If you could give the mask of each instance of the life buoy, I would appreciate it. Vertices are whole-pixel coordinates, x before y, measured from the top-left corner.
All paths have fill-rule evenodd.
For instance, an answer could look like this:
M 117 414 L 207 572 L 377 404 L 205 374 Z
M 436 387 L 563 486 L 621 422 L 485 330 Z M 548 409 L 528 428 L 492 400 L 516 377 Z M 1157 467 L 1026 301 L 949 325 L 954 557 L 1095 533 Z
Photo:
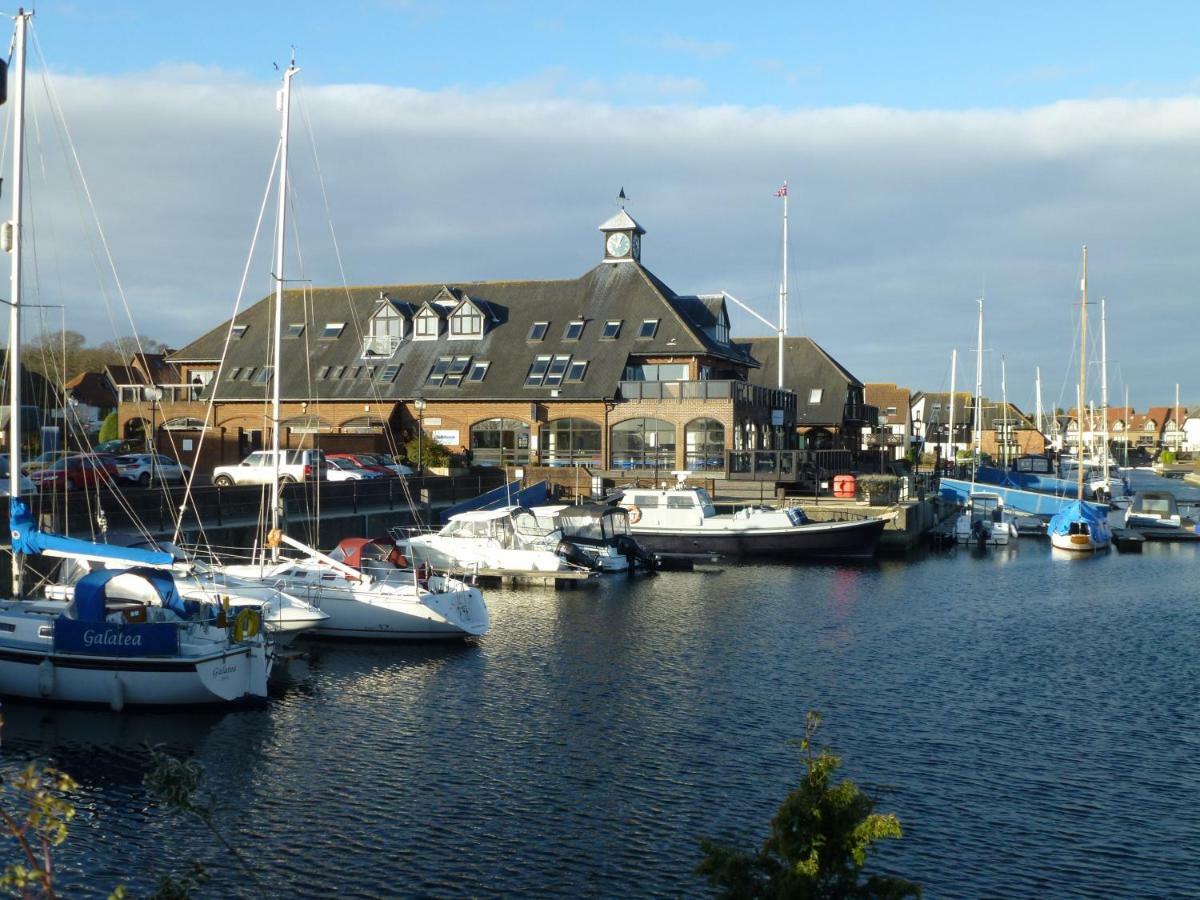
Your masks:
M 261 617 L 258 612 L 252 609 L 246 608 L 240 611 L 235 618 L 233 629 L 233 638 L 236 643 L 257 636 L 261 627 Z
M 124 610 L 122 615 L 125 622 L 131 624 L 138 624 L 147 622 L 147 610 L 145 606 L 140 605 L 135 607 L 129 608 Z
M 642 519 L 642 512 L 638 506 L 634 505 L 627 507 L 630 524 L 636 524 Z

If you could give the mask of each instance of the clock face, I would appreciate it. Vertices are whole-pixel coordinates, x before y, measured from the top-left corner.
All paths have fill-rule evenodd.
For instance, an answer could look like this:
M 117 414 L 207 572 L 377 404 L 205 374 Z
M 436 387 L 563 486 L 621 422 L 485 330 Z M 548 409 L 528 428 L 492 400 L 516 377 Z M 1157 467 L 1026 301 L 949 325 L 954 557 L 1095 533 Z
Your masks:
M 606 248 L 610 257 L 623 257 L 628 254 L 631 246 L 630 238 L 626 233 L 618 232 L 610 235 L 606 242 Z

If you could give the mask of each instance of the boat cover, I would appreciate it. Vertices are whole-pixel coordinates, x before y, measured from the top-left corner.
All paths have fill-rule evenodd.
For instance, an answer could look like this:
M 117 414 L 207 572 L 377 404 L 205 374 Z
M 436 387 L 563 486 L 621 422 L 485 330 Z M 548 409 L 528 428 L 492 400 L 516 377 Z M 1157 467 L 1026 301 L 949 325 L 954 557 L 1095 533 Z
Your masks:
M 170 567 L 174 561 L 172 554 L 129 547 L 118 547 L 42 532 L 37 528 L 27 505 L 18 498 L 11 498 L 10 503 L 10 533 L 13 552 L 28 555 L 43 555 L 104 561 L 118 561 L 149 566 Z
M 1096 511 L 1092 505 L 1075 500 L 1066 506 L 1052 517 L 1047 527 L 1047 535 L 1065 535 L 1070 533 L 1070 526 L 1072 522 L 1085 521 L 1093 526 L 1103 526 L 1107 524 L 1106 516 Z
M 55 620 L 54 647 L 56 652 L 119 657 L 174 656 L 179 653 L 179 627 L 171 623 L 126 623 L 106 621 L 106 588 L 115 577 L 132 574 L 143 579 L 153 587 L 163 606 L 184 618 L 189 618 L 201 609 L 201 604 L 185 600 L 179 595 L 171 573 L 149 568 L 103 569 L 88 573 L 75 584 L 72 608 L 73 616 L 61 615 Z

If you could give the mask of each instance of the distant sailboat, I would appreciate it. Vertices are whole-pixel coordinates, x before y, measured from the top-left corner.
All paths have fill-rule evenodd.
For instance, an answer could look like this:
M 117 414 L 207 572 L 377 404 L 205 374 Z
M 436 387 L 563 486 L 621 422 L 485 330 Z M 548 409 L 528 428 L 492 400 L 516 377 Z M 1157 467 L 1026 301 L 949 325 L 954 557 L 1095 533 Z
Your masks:
M 1084 468 L 1081 464 L 1077 470 L 1077 499 L 1066 506 L 1052 517 L 1047 529 L 1052 545 L 1060 549 L 1078 552 L 1093 552 L 1108 549 L 1111 544 L 1111 531 L 1105 516 L 1084 502 Z M 1084 245 L 1081 287 L 1080 366 L 1079 395 L 1077 406 L 1081 421 L 1080 436 L 1082 440 L 1082 418 L 1086 379 L 1087 249 Z

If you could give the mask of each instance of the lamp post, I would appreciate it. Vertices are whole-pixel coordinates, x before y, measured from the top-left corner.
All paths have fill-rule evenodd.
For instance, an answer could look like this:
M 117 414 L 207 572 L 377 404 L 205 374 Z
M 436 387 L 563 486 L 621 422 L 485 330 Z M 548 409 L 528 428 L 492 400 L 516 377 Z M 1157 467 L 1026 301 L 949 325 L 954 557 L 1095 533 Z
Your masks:
M 156 428 L 156 414 L 158 410 L 158 403 L 162 398 L 164 392 L 160 389 L 155 387 L 143 388 L 143 396 L 145 400 L 149 402 L 152 417 L 150 433 L 147 438 L 147 451 L 153 454 L 157 454 Z
M 413 402 L 413 406 L 417 410 L 419 422 L 418 433 L 418 455 L 417 466 L 418 474 L 423 473 L 423 416 L 427 403 L 423 398 L 417 397 Z

